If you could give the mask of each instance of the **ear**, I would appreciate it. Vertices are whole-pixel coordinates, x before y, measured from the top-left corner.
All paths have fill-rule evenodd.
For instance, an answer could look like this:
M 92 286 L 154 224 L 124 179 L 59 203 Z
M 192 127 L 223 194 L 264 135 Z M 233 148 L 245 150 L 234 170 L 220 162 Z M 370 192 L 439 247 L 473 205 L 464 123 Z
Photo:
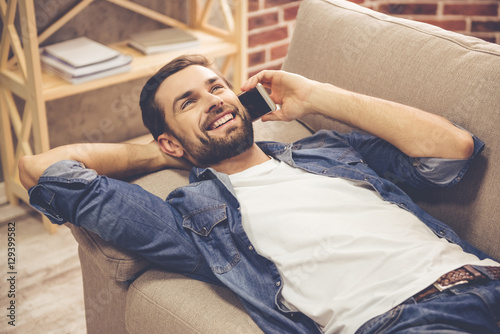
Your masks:
M 158 138 L 158 142 L 161 149 L 165 154 L 175 157 L 179 158 L 183 157 L 184 153 L 184 150 L 182 146 L 178 140 L 173 136 L 163 133 L 165 134 L 161 134 Z

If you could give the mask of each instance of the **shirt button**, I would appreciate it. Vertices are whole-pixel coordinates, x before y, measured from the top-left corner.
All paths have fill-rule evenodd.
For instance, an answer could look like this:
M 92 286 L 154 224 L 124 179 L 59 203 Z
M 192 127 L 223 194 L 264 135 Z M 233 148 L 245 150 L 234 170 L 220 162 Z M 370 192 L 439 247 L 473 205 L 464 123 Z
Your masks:
M 208 234 L 208 230 L 204 227 L 203 226 L 200 230 L 201 234 L 205 236 Z
M 281 284 L 281 282 L 279 281 L 278 282 L 277 280 L 276 285 L 278 288 Z
M 445 235 L 446 233 L 446 231 L 445 230 L 441 230 L 438 232 L 442 235 Z
M 254 247 L 250 245 L 248 248 L 251 252 L 252 251 L 254 250 Z

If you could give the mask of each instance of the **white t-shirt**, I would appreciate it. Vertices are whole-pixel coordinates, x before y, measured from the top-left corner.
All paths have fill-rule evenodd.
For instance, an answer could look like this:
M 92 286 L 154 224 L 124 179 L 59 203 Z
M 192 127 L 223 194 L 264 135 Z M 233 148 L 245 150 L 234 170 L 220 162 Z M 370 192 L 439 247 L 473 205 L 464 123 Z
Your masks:
M 411 213 L 383 200 L 379 194 L 367 182 L 356 182 L 311 174 L 272 159 L 262 164 L 229 176 L 241 206 L 243 226 L 256 251 L 276 264 L 283 281 L 281 296 L 283 303 L 292 310 L 298 310 L 314 320 L 325 333 L 353 333 L 368 320 L 386 312 L 434 282 L 443 274 L 467 264 L 499 265 L 491 260 L 480 261 L 476 256 L 463 252 L 460 247 L 436 236 L 427 226 Z

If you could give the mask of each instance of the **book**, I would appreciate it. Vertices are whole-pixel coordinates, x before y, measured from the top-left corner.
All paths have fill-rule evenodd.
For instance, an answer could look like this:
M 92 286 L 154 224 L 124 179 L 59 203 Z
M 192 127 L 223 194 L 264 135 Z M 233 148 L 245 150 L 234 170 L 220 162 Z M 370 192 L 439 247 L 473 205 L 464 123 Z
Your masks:
M 99 72 L 110 69 L 129 64 L 133 58 L 131 56 L 120 54 L 116 57 L 104 62 L 100 62 L 90 65 L 80 67 L 76 67 L 72 66 L 67 63 L 60 60 L 48 54 L 44 50 L 41 54 L 40 57 L 43 68 L 50 69 L 73 77 L 77 77 L 87 75 L 94 73 Z
M 185 48 L 198 46 L 200 44 L 198 39 L 193 35 L 187 31 L 176 28 L 165 28 L 167 29 L 162 29 L 132 34 L 129 39 L 128 44 L 145 54 L 150 54 L 170 51 Z
M 92 40 L 86 37 L 80 37 L 74 39 L 47 46 L 41 49 L 40 57 L 42 68 L 48 72 L 52 73 L 71 83 L 76 84 L 128 71 L 130 70 L 130 64 L 132 60 L 132 56 L 128 55 L 124 55 L 113 49 Z
M 107 61 L 116 57 L 121 53 L 113 49 L 92 40 L 86 37 L 81 37 L 50 45 L 45 47 L 44 50 L 47 54 L 60 60 L 74 67 L 81 67 Z
M 126 65 L 102 71 L 77 77 L 72 76 L 65 73 L 52 68 L 45 68 L 46 72 L 52 73 L 58 76 L 68 82 L 75 84 L 80 84 L 89 81 L 105 77 L 122 73 L 126 72 L 130 70 L 130 65 Z

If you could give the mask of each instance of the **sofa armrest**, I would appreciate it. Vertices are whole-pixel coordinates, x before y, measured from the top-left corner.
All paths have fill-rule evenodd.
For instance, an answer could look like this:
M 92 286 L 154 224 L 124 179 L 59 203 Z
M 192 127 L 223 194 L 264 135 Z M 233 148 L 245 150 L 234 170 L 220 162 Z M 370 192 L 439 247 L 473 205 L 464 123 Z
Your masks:
M 128 251 L 118 248 L 114 244 L 105 241 L 93 233 L 82 228 L 70 225 L 72 233 L 82 250 L 91 258 L 94 263 L 101 271 L 104 276 L 120 282 L 128 281 L 133 279 L 150 266 L 149 262 L 143 258 Z

